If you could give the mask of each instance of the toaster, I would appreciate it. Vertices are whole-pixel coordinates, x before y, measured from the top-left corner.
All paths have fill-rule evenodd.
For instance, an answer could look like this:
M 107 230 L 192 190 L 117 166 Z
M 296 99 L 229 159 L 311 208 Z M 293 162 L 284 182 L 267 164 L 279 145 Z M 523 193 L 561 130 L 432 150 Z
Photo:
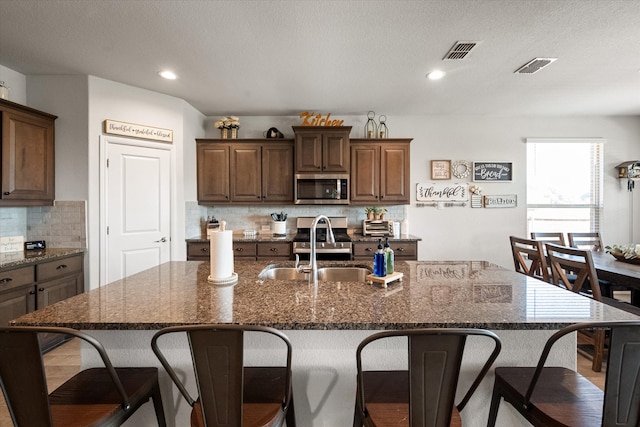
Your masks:
M 393 220 L 368 220 L 364 219 L 363 222 L 363 235 L 368 236 L 378 236 L 376 237 L 393 236 Z

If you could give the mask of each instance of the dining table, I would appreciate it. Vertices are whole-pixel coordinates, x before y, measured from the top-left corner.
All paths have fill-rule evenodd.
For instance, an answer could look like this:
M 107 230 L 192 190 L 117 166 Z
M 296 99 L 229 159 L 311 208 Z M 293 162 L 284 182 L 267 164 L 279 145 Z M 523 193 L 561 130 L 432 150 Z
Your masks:
M 631 291 L 631 304 L 640 308 L 640 263 L 622 261 L 617 259 L 610 254 L 605 252 L 597 252 L 593 251 L 592 257 L 597 274 L 599 279 L 603 279 L 627 288 Z

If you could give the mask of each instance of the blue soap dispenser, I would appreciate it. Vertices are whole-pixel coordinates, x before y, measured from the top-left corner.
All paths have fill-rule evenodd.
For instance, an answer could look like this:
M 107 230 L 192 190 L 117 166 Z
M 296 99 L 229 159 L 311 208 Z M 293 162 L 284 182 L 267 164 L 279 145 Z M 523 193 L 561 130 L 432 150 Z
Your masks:
M 382 239 L 379 239 L 379 243 L 376 251 L 374 255 L 373 270 L 374 268 L 373 274 L 378 277 L 382 277 L 386 276 L 386 259 L 382 244 Z

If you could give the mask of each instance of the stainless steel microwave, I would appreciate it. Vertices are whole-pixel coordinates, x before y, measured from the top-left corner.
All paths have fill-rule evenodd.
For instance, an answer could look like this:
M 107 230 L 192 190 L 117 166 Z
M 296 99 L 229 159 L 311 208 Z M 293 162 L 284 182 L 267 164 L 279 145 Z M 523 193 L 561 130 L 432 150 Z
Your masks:
M 349 204 L 349 174 L 295 174 L 294 199 L 295 204 Z

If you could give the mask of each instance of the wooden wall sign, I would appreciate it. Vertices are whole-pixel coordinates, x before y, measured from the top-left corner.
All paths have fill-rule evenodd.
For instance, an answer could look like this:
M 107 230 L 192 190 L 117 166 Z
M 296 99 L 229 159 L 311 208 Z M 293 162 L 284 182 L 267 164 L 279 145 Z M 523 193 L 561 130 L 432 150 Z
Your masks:
M 484 208 L 512 208 L 517 206 L 517 195 L 484 195 Z
M 473 162 L 473 181 L 484 181 L 505 182 L 512 181 L 512 162 Z
M 443 202 L 453 202 L 468 201 L 468 188 L 467 184 L 453 183 L 433 183 L 429 184 L 417 184 L 416 197 L 416 201 Z
M 331 113 L 327 113 L 326 117 L 319 113 L 317 114 L 314 112 L 303 112 L 298 116 L 303 120 L 301 126 L 343 126 L 345 120 L 339 120 L 335 119 L 331 120 Z
M 104 122 L 104 133 L 129 137 L 152 140 L 171 143 L 173 142 L 173 130 L 154 127 L 106 119 Z

